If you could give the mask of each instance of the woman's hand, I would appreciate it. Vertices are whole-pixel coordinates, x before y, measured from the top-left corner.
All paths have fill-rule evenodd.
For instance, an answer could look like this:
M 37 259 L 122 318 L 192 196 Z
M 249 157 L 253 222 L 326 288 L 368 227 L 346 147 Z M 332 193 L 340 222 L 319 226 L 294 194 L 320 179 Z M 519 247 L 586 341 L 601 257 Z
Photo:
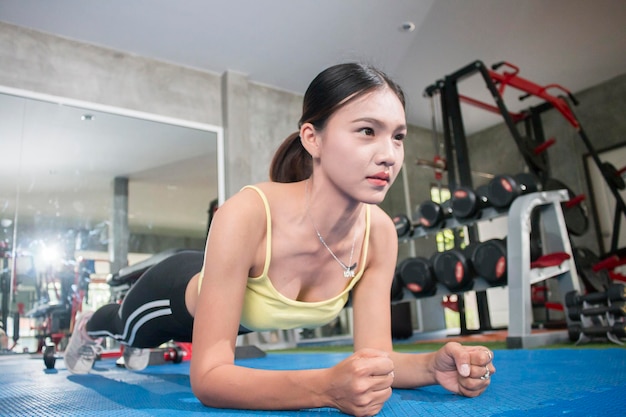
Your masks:
M 492 362 L 493 354 L 488 348 L 480 346 L 463 346 L 455 342 L 450 342 L 445 345 L 435 353 L 432 365 L 433 372 L 436 380 L 439 384 L 450 391 L 469 397 L 475 397 L 483 393 L 490 383 L 491 377 L 496 371 Z
M 330 369 L 328 388 L 327 392 L 333 405 L 344 413 L 356 416 L 373 416 L 381 410 L 386 400 L 391 397 L 394 365 L 387 352 L 371 349 L 361 349 Z

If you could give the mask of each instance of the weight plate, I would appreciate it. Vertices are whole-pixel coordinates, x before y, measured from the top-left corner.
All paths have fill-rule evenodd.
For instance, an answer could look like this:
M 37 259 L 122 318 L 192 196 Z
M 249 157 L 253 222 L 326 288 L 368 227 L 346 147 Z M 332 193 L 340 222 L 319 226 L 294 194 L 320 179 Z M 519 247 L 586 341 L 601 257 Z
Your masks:
M 566 227 L 569 233 L 575 236 L 581 236 L 588 230 L 589 224 L 589 220 L 586 206 L 583 201 L 572 206 L 568 206 L 566 201 L 561 205 Z M 554 191 L 563 189 L 567 191 L 570 199 L 577 197 L 572 190 L 565 184 L 557 179 L 549 178 L 544 183 L 544 191 Z

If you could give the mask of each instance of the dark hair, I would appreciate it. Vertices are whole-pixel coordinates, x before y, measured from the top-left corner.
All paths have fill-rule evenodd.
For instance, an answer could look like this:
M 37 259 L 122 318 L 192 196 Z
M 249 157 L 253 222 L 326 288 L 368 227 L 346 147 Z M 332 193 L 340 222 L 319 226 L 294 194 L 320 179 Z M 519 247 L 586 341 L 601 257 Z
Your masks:
M 395 93 L 405 107 L 405 97 L 402 89 L 383 72 L 371 66 L 357 63 L 346 63 L 329 67 L 316 76 L 309 86 L 304 96 L 302 116 L 298 124 L 299 129 L 304 123 L 311 123 L 316 129 L 321 130 L 325 127 L 327 121 L 334 112 L 349 102 L 377 88 L 390 87 Z M 278 182 L 294 182 L 303 180 L 311 176 L 312 170 L 312 162 L 311 157 L 301 144 L 299 132 L 295 132 L 286 138 L 274 155 L 270 168 L 270 180 Z

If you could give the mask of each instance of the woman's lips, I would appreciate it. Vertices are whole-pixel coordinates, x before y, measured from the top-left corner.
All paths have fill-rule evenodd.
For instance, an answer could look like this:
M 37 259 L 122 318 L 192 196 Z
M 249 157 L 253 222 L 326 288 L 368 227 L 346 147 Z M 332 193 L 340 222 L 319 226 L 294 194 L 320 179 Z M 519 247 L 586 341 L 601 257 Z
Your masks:
M 371 183 L 377 186 L 386 186 L 389 182 L 390 177 L 389 174 L 383 173 L 379 173 L 372 176 L 367 177 L 367 180 Z

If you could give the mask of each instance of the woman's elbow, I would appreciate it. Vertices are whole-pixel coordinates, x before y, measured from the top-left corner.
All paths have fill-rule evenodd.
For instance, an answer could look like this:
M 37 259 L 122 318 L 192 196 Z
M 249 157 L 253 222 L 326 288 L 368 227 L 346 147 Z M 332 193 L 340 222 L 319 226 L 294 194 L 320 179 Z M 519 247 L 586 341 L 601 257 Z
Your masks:
M 218 408 L 220 407 L 219 401 L 216 401 L 218 397 L 211 384 L 209 378 L 199 378 L 190 378 L 191 388 L 194 395 L 204 406 Z
M 224 392 L 220 387 L 224 385 L 217 380 L 220 378 L 215 378 L 214 369 L 202 373 L 196 372 L 190 372 L 190 378 L 191 390 L 194 395 L 204 406 L 216 408 L 223 408 L 229 406 L 224 396 Z

